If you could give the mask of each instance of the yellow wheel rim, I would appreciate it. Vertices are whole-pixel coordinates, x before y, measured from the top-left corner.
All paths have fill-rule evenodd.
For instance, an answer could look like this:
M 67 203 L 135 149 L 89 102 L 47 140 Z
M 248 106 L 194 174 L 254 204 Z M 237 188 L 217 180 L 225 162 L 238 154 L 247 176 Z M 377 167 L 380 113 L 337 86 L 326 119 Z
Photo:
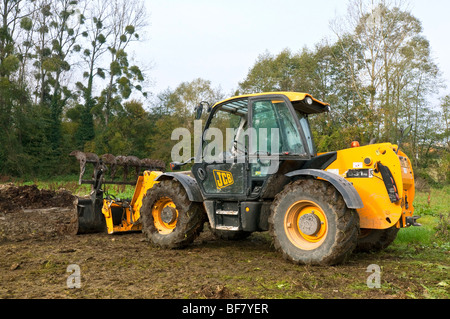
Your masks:
M 328 230 L 328 224 L 326 216 L 322 209 L 312 201 L 303 200 L 295 203 L 289 207 L 285 215 L 284 224 L 285 231 L 289 240 L 297 247 L 303 250 L 312 250 L 321 246 L 325 240 Z
M 156 228 L 160 234 L 168 234 L 172 233 L 176 226 L 178 218 L 178 211 L 175 205 L 170 198 L 166 197 L 160 199 L 154 204 L 152 209 L 152 213 L 154 224 Z

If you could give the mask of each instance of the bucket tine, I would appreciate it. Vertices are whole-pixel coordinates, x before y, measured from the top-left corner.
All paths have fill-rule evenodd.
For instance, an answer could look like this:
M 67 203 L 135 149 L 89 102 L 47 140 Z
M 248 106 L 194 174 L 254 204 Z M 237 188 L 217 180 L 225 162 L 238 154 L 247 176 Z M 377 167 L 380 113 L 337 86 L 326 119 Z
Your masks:
M 100 167 L 100 158 L 96 154 L 88 152 L 85 152 L 86 158 L 86 163 L 92 163 L 94 167 L 94 172 L 91 177 L 94 179 L 95 177 L 95 173 Z
M 99 157 L 96 154 L 87 152 L 86 153 L 78 150 L 74 151 L 72 151 L 69 155 L 74 157 L 78 160 L 80 164 L 80 169 L 79 182 L 80 186 L 82 183 L 82 179 L 84 175 L 87 163 L 91 163 L 94 165 L 94 169 L 98 169 L 100 161 Z
M 153 161 L 153 160 L 146 158 L 145 158 L 141 160 L 141 166 L 145 169 L 143 170 L 147 170 L 151 169 Z
M 105 202 L 105 190 L 102 186 L 113 184 L 122 185 L 122 192 L 127 184 L 135 187 L 139 181 L 139 177 L 142 169 L 148 169 L 155 170 L 156 167 L 160 168 L 164 168 L 165 164 L 163 161 L 147 159 L 141 160 L 135 156 L 115 156 L 111 154 L 103 154 L 100 157 L 93 153 L 78 151 L 74 151 L 69 154 L 77 158 L 80 164 L 80 169 L 79 184 L 92 184 L 92 189 L 90 193 L 90 198 L 78 198 L 77 206 L 78 224 L 78 234 L 99 232 L 103 232 L 107 229 L 106 222 L 106 218 L 102 211 L 103 206 Z M 94 164 L 94 171 L 92 180 L 82 180 L 85 173 L 87 163 Z M 127 181 L 129 167 L 134 167 L 137 175 L 137 181 Z M 122 166 L 124 171 L 124 181 L 114 181 L 115 174 L 118 173 L 119 166 Z M 105 180 L 105 173 L 109 168 L 111 180 Z M 119 221 L 112 219 L 115 226 Z
M 101 157 L 102 160 L 106 167 L 108 167 L 105 165 L 110 165 L 110 174 L 111 180 L 113 180 L 115 176 L 117 163 L 116 158 L 114 155 L 110 154 L 103 154 Z
M 131 166 L 135 167 L 137 177 L 135 178 L 138 178 L 140 173 L 141 162 L 140 159 L 135 156 L 127 156 L 126 160 L 127 160 L 128 165 Z
M 85 170 L 86 163 L 87 159 L 85 153 L 82 152 L 77 150 L 78 151 L 73 151 L 68 155 L 73 156 L 79 161 L 80 165 L 80 168 L 79 183 L 81 186 L 82 180 L 82 178 L 84 174 Z
M 146 170 L 164 170 L 165 168 L 165 164 L 163 161 L 159 160 L 155 160 L 147 158 L 145 158 L 141 160 L 141 166 Z
M 116 165 L 121 166 L 123 166 L 124 170 L 124 176 L 123 181 L 125 182 L 127 178 L 128 173 L 128 169 L 127 158 L 128 157 L 120 155 L 116 157 Z
M 86 158 L 86 162 L 92 163 L 94 165 L 94 169 L 98 169 L 99 167 L 100 162 L 100 158 L 96 154 L 87 152 L 85 154 Z
M 166 163 L 164 161 L 160 160 L 156 160 L 156 168 L 162 171 L 164 171 L 166 167 Z

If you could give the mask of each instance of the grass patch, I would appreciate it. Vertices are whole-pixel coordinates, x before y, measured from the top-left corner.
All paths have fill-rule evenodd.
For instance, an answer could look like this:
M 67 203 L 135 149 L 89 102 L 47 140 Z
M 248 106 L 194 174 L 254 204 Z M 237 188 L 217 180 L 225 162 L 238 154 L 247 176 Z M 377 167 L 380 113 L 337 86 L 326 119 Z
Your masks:
M 420 227 L 412 227 L 405 229 L 400 230 L 396 239 L 396 243 L 401 244 L 413 244 L 430 245 L 434 241 L 435 233 L 436 233 L 435 228 L 437 226 L 439 219 L 435 217 L 425 215 L 417 221 L 423 225 Z
M 422 216 L 418 221 L 423 227 L 411 227 L 400 231 L 395 244 L 410 244 L 420 245 L 424 247 L 441 247 L 445 249 L 449 249 L 450 233 L 450 186 L 448 185 L 438 189 L 434 188 L 427 192 L 417 192 L 414 203 L 415 211 L 415 216 Z
M 433 188 L 428 192 L 417 192 L 415 198 L 414 203 L 415 211 L 416 215 L 422 216 L 427 215 L 436 216 L 445 215 L 450 213 L 450 184 L 441 188 Z
M 13 181 L 14 184 L 19 186 L 30 185 L 36 185 L 40 189 L 48 189 L 53 191 L 64 190 L 70 191 L 73 194 L 80 197 L 89 195 L 91 191 L 91 185 L 78 185 L 78 175 L 70 175 L 51 179 L 29 180 L 25 181 L 21 180 Z M 107 193 L 116 197 L 117 198 L 122 198 L 131 199 L 133 196 L 135 190 L 135 186 L 125 185 L 107 185 L 102 187 Z

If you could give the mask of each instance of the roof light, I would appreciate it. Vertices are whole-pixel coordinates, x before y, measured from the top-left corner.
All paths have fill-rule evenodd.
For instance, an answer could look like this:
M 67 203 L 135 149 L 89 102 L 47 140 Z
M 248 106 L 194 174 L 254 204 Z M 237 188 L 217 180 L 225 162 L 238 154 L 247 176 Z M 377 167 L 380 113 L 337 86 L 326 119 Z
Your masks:
M 307 96 L 305 99 L 306 104 L 311 105 L 313 104 L 313 99 L 311 97 Z

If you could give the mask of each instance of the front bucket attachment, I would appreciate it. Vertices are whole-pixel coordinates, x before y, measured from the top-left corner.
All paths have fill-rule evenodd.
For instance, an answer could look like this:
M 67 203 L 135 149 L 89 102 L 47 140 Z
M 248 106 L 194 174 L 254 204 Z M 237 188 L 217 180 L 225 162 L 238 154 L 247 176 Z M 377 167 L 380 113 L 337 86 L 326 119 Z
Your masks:
M 105 218 L 102 212 L 102 201 L 96 200 L 92 201 L 91 199 L 83 199 L 79 198 L 77 206 L 78 218 L 78 234 L 97 233 L 102 232 L 106 232 L 106 225 Z
M 125 185 L 136 185 L 137 181 L 142 174 L 142 170 L 146 171 L 150 170 L 159 169 L 163 170 L 165 167 L 165 163 L 159 160 L 145 159 L 140 159 L 134 156 L 115 156 L 111 154 L 106 154 L 99 156 L 93 153 L 87 153 L 79 151 L 72 151 L 69 156 L 75 156 L 80 164 L 79 184 L 88 184 L 92 185 L 90 198 L 78 198 L 77 208 L 78 226 L 78 230 L 77 234 L 107 232 L 107 224 L 102 211 L 104 196 L 104 191 L 102 185 L 110 184 Z M 94 171 L 92 176 L 92 180 L 84 180 L 83 177 L 88 163 L 94 164 Z M 123 215 L 123 208 L 113 210 L 113 221 L 114 225 L 120 223 Z M 123 181 L 114 181 L 118 166 L 123 166 L 123 173 L 124 171 Z M 135 168 L 136 174 L 136 180 L 132 181 L 128 181 L 128 172 L 129 168 Z M 105 175 L 107 171 L 111 180 L 105 180 Z

